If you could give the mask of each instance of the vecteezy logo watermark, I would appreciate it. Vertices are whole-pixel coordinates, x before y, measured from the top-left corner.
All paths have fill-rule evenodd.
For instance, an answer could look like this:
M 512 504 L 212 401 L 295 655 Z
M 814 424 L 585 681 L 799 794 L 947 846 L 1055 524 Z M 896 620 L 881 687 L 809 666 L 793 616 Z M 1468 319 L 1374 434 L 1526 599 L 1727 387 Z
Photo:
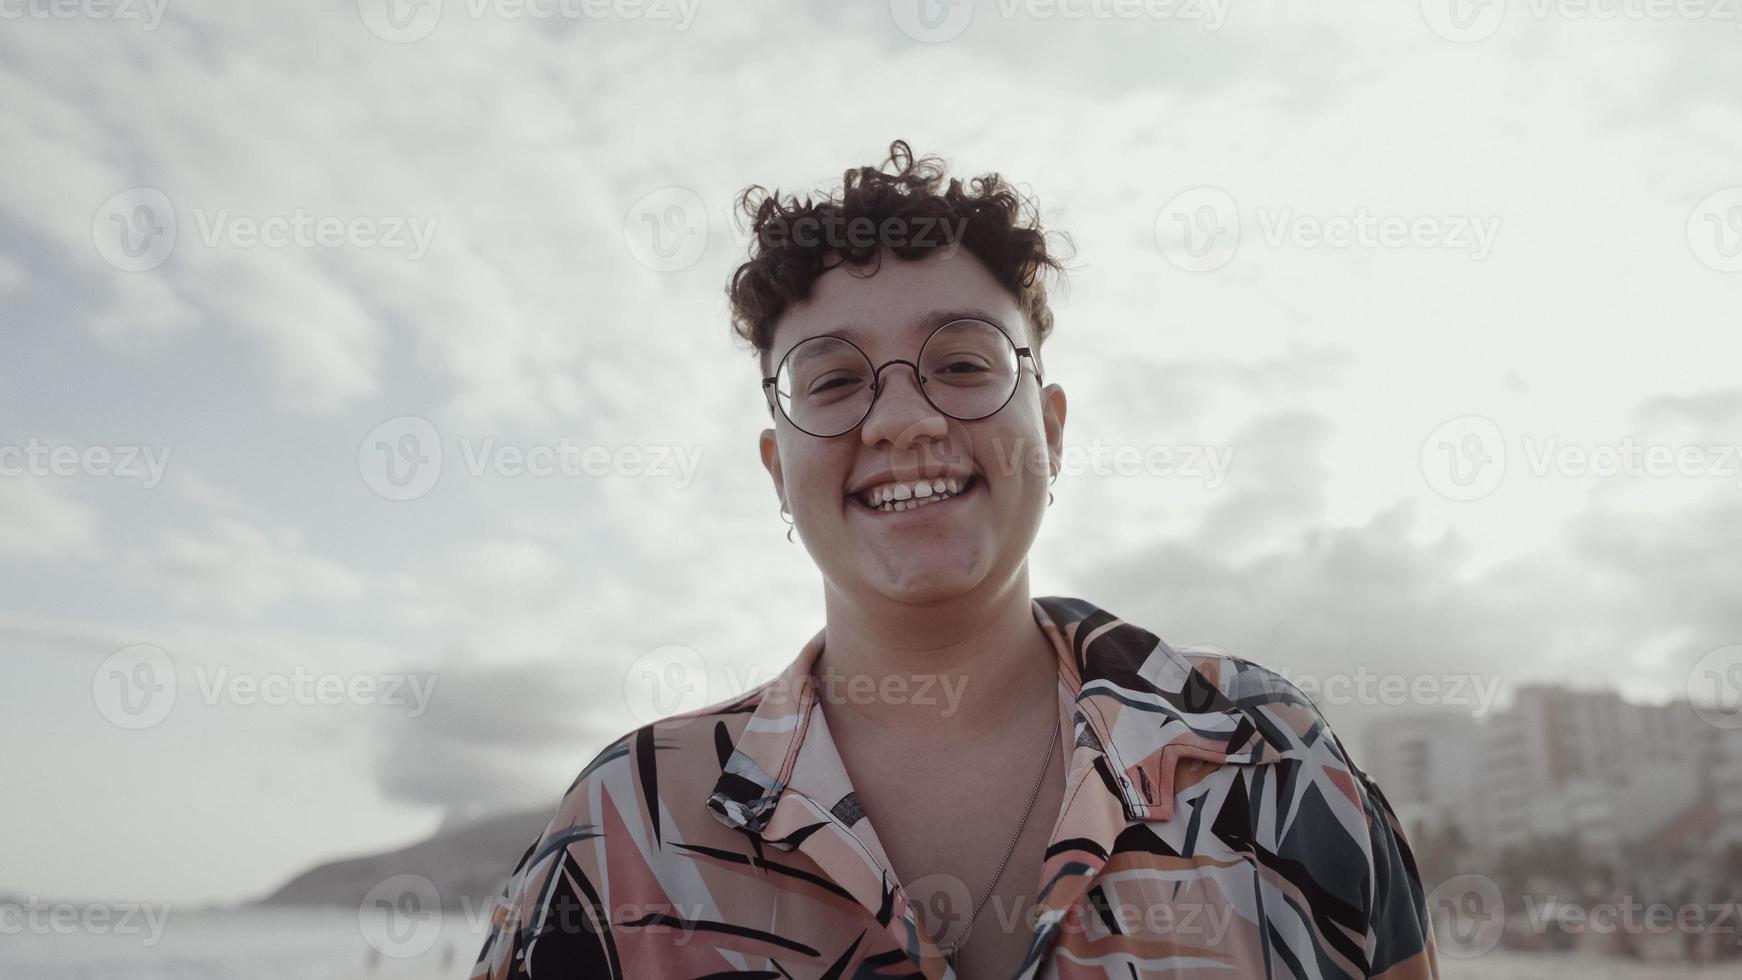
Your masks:
M 1708 724 L 1724 730 L 1742 729 L 1742 644 L 1733 644 L 1710 651 L 1694 664 L 1687 678 L 1688 699 L 1698 717 Z
M 478 479 L 491 474 L 503 478 L 672 478 L 677 489 L 687 488 L 693 480 L 703 452 L 700 446 L 579 444 L 565 437 L 550 443 L 513 444 L 490 437 L 457 439 L 468 476 Z M 365 485 L 385 500 L 406 501 L 420 498 L 433 489 L 442 474 L 444 454 L 441 437 L 432 423 L 417 416 L 400 416 L 380 423 L 365 436 L 358 448 L 358 471 Z
M 1218 489 L 1227 479 L 1234 456 L 1234 447 L 1209 445 L 1157 445 L 1143 446 L 1104 443 L 1097 437 L 1086 444 L 1067 443 L 1060 449 L 1057 472 L 1062 476 L 1179 478 L 1203 481 L 1208 489 Z M 1008 447 L 1002 440 L 994 439 L 992 447 L 999 475 L 1011 476 L 1024 467 L 1032 475 L 1048 476 L 1052 465 L 1050 450 L 1043 444 L 1019 441 Z
M 1034 21 L 1067 20 L 1073 21 L 1128 22 L 1141 19 L 1198 22 L 1206 32 L 1219 30 L 1225 22 L 1231 0 L 996 0 L 994 6 L 998 18 L 1009 21 L 1019 18 Z M 890 0 L 891 17 L 899 29 L 910 38 L 925 43 L 941 43 L 959 37 L 975 14 L 975 0 Z
M 1477 957 L 1490 952 L 1498 944 L 1505 927 L 1505 907 L 1500 889 L 1492 879 L 1480 874 L 1463 874 L 1448 879 L 1429 891 L 1426 902 L 1427 910 L 1434 923 L 1433 930 L 1442 952 L 1457 958 Z
M 1538 21 L 1558 20 L 1567 22 L 1624 20 L 1636 22 L 1701 21 L 1727 21 L 1742 29 L 1737 0 L 1526 0 L 1512 8 Z M 1506 0 L 1422 0 L 1422 10 L 1429 27 L 1442 38 L 1459 43 L 1471 43 L 1487 39 L 1496 33 L 1507 12 Z
M 1357 208 L 1353 213 L 1325 216 L 1299 214 L 1289 207 L 1276 210 L 1260 208 L 1256 212 L 1265 242 L 1273 248 L 1287 244 L 1300 248 L 1328 248 L 1401 249 L 1406 247 L 1468 252 L 1473 260 L 1481 261 L 1491 253 L 1500 230 L 1499 216 L 1370 214 L 1366 208 Z
M 1218 269 L 1232 259 L 1240 244 L 1242 232 L 1239 211 L 1231 195 L 1219 187 L 1203 186 L 1181 192 L 1170 199 L 1158 213 L 1154 228 L 1154 235 L 1158 247 L 1169 262 L 1186 271 L 1201 272 Z
M 976 917 L 969 888 L 961 878 L 947 873 L 934 873 L 916 879 L 902 889 L 907 901 L 906 915 L 916 918 L 925 931 L 941 941 L 958 947 L 972 936 L 997 932 L 1003 935 L 1032 934 L 1058 916 L 1058 931 L 1067 935 L 1105 933 L 1109 928 L 1122 935 L 1146 938 L 1170 937 L 1198 948 L 1219 947 L 1229 931 L 1236 911 L 1232 903 L 1191 901 L 1136 882 L 1126 882 L 1090 898 L 1094 914 L 1085 917 L 1063 909 L 1044 916 L 1037 896 L 992 896 Z
M 10 477 L 61 478 L 82 477 L 139 479 L 143 488 L 149 490 L 159 486 L 174 447 L 132 446 L 126 445 L 77 447 L 72 445 L 44 443 L 33 437 L 24 444 L 0 445 L 0 478 Z
M 1552 473 L 1574 478 L 1597 477 L 1674 477 L 1735 479 L 1737 487 L 1742 488 L 1742 446 L 1714 444 L 1710 445 L 1640 443 L 1628 434 L 1617 442 L 1585 445 L 1566 443 L 1553 437 L 1539 439 L 1528 435 L 1522 439 L 1524 452 L 1533 476 L 1544 477 Z
M 435 29 L 442 16 L 443 0 L 358 0 L 359 13 L 366 28 L 377 37 L 391 43 L 410 43 L 427 37 Z
M 140 644 L 122 648 L 110 654 L 99 664 L 92 677 L 92 700 L 102 716 L 120 728 L 138 730 L 153 727 L 167 718 L 177 696 L 177 677 L 173 663 L 163 650 L 152 645 Z
M 1443 39 L 1457 43 L 1474 43 L 1492 36 L 1500 27 L 1506 13 L 1506 0 L 1421 0 L 1421 9 L 1424 19 L 1431 30 Z
M 764 698 L 799 700 L 799 691 L 790 689 L 783 674 L 765 672 L 753 667 L 740 670 L 727 663 L 712 670 L 698 651 L 678 643 L 656 647 L 638 655 L 623 674 L 624 701 L 632 714 L 643 724 L 671 718 L 765 687 Z M 959 709 L 967 680 L 966 675 L 889 673 L 880 675 L 852 674 L 823 667 L 799 683 L 810 683 L 817 696 L 827 703 L 862 706 L 874 704 L 938 707 L 938 717 L 949 718 Z
M 357 0 L 363 24 L 376 36 L 391 43 L 410 43 L 423 39 L 435 30 L 446 11 L 475 20 L 494 19 L 507 21 L 596 20 L 612 19 L 670 23 L 675 32 L 686 32 L 693 24 L 701 0 L 457 0 Z
M 1303 214 L 1292 208 L 1259 207 L 1253 212 L 1263 241 L 1271 248 L 1394 249 L 1409 248 L 1467 252 L 1473 260 L 1480 261 L 1491 255 L 1501 224 L 1498 216 L 1374 214 L 1363 206 L 1348 213 L 1325 215 Z M 1158 212 L 1154 230 L 1157 246 L 1167 261 L 1189 272 L 1211 271 L 1230 262 L 1243 241 L 1242 215 L 1229 192 L 1217 187 L 1199 187 L 1176 194 Z
M 1572 937 L 1588 933 L 1603 936 L 1622 934 L 1635 937 L 1650 935 L 1704 935 L 1710 932 L 1727 937 L 1731 943 L 1737 943 L 1738 908 L 1735 902 L 1696 903 L 1692 902 L 1673 903 L 1661 901 L 1642 902 L 1632 895 L 1619 893 L 1611 900 L 1586 904 L 1551 894 L 1543 897 L 1523 895 L 1526 925 L 1532 933 L 1540 935 L 1555 930 Z
M 76 19 L 130 21 L 139 21 L 144 32 L 154 31 L 161 22 L 169 0 L 0 0 L 0 20 L 36 19 L 72 20 Z
M 704 202 L 694 191 L 681 187 L 665 187 L 645 194 L 631 206 L 625 218 L 623 229 L 624 240 L 633 257 L 644 266 L 656 272 L 676 272 L 693 265 L 704 253 L 708 242 L 709 226 Z
M 169 258 L 174 248 L 177 231 L 177 216 L 167 195 L 155 188 L 139 187 L 122 191 L 112 196 L 99 207 L 92 220 L 92 236 L 98 255 L 115 268 L 129 272 L 143 272 L 157 267 Z
M 420 718 L 427 710 L 438 682 L 438 676 L 400 673 L 358 674 L 318 673 L 298 665 L 287 672 L 243 673 L 222 665 L 213 670 L 198 664 L 192 671 L 199 700 L 208 705 L 231 704 L 241 706 L 331 706 L 348 705 L 408 707 L 408 718 Z M 157 726 L 169 716 L 181 690 L 174 664 L 160 647 L 142 644 L 119 649 L 100 662 L 92 677 L 92 699 L 102 717 L 123 729 L 138 730 Z
M 433 946 L 441 934 L 443 911 L 439 892 L 430 878 L 415 874 L 399 874 L 388 878 L 369 889 L 358 906 L 358 923 L 361 934 L 371 948 L 390 958 L 408 958 L 422 955 Z
M 194 214 L 203 244 L 210 248 L 225 245 L 234 249 L 267 248 L 377 249 L 404 252 L 409 261 L 418 261 L 426 254 L 439 222 L 438 216 L 360 215 L 356 216 L 314 215 L 301 208 L 292 209 L 289 213 L 258 216 L 232 213 L 228 207 L 213 210 L 195 209 Z
M 1467 415 L 1448 420 L 1436 428 L 1423 442 L 1420 453 L 1421 470 L 1430 487 L 1446 498 L 1458 501 L 1473 501 L 1487 496 L 1496 490 L 1504 477 L 1506 460 L 1505 440 L 1497 424 L 1483 416 Z
M 996 0 L 998 12 L 1003 19 L 1054 20 L 1133 21 L 1142 19 L 1196 22 L 1207 32 L 1218 31 L 1223 25 L 1232 0 Z
M 696 710 L 709 704 L 710 681 L 707 667 L 700 654 L 689 646 L 670 644 L 653 648 L 637 656 L 623 675 L 624 702 L 634 717 L 643 724 Z
M 104 935 L 141 936 L 140 946 L 148 948 L 154 947 L 159 943 L 172 911 L 170 904 L 125 902 L 98 903 L 49 902 L 30 896 L 20 900 L 12 899 L 0 900 L 0 935 Z
M 890 13 L 895 24 L 906 36 L 923 43 L 942 43 L 958 37 L 968 26 L 974 15 L 975 0 L 890 0 Z
M 790 221 L 778 219 L 768 222 L 757 232 L 764 248 L 780 247 L 788 242 L 807 248 L 824 247 L 837 250 L 867 250 L 877 247 L 898 249 L 912 247 L 938 249 L 946 259 L 958 253 L 968 224 L 968 218 L 952 220 L 934 216 L 888 217 L 879 222 L 866 215 L 849 217 L 838 212 L 832 212 L 822 215 L 806 214 Z
M 297 207 L 286 213 L 260 215 L 235 213 L 230 207 L 193 209 L 193 215 L 202 244 L 209 248 L 226 247 L 233 249 L 338 248 L 402 251 L 410 261 L 418 261 L 427 253 L 440 220 L 437 216 L 397 215 L 317 215 Z M 107 199 L 93 218 L 92 237 L 100 256 L 119 270 L 131 272 L 147 271 L 164 263 L 175 249 L 180 227 L 175 208 L 166 194 L 154 188 L 131 188 Z
M 358 470 L 365 484 L 378 495 L 388 500 L 403 501 L 421 498 L 434 488 L 441 475 L 443 456 L 442 442 L 432 422 L 413 416 L 401 416 L 383 421 L 365 436 L 358 448 Z
M 1714 192 L 1702 200 L 1689 215 L 1686 231 L 1689 245 L 1697 259 L 1708 267 L 1721 272 L 1742 272 L 1742 187 L 1729 187 Z
M 1434 707 L 1445 706 L 1471 708 L 1471 717 L 1481 718 L 1488 715 L 1498 699 L 1502 682 L 1500 675 L 1413 673 L 1376 673 L 1361 665 L 1354 672 L 1338 672 L 1322 675 L 1279 667 L 1276 672 L 1321 707 L 1355 705 L 1370 707 Z
M 973 911 L 974 901 L 964 880 L 957 876 L 941 872 L 921 876 L 905 886 L 904 891 L 918 922 L 929 935 L 958 946 L 969 938 L 958 927 Z
M 531 927 L 541 937 L 572 936 L 597 937 L 608 931 L 624 938 L 645 932 L 662 946 L 684 947 L 697 933 L 696 923 L 702 922 L 706 913 L 706 903 L 632 902 L 604 904 L 567 891 L 555 893 L 539 901 L 510 905 L 497 895 L 478 905 L 466 894 L 459 895 L 460 910 L 468 935 L 481 935 L 486 929 L 508 934 Z M 523 917 L 523 912 L 531 912 L 531 918 Z
M 1520 441 L 1528 472 L 1537 479 L 1556 475 L 1569 478 L 1715 478 L 1731 480 L 1742 489 L 1742 446 L 1717 444 L 1676 444 L 1641 442 L 1629 434 L 1614 442 L 1579 444 L 1550 437 L 1523 436 Z M 1507 445 L 1499 426 L 1483 416 L 1463 416 L 1439 425 L 1422 445 L 1422 471 L 1432 489 L 1451 500 L 1467 501 L 1486 496 L 1498 486 L 1506 470 Z
M 656 272 L 674 272 L 690 267 L 704 254 L 712 231 L 721 226 L 741 251 L 756 241 L 765 250 L 789 245 L 868 253 L 880 248 L 936 250 L 948 259 L 960 251 L 969 219 L 922 215 L 909 217 L 891 216 L 878 220 L 862 215 L 850 217 L 838 212 L 801 215 L 795 218 L 773 217 L 757 227 L 740 208 L 736 199 L 726 201 L 716 215 L 723 219 L 718 225 L 709 223 L 709 205 L 694 191 L 682 186 L 666 186 L 643 195 L 628 209 L 623 228 L 624 240 L 636 261 Z
M 313 672 L 299 665 L 289 671 L 259 674 L 233 671 L 225 665 L 211 670 L 200 664 L 193 671 L 201 699 L 210 706 L 225 703 L 243 706 L 332 706 L 347 705 L 409 707 L 407 717 L 417 719 L 427 711 L 439 679 L 437 675 L 397 673 L 369 674 L 346 674 Z

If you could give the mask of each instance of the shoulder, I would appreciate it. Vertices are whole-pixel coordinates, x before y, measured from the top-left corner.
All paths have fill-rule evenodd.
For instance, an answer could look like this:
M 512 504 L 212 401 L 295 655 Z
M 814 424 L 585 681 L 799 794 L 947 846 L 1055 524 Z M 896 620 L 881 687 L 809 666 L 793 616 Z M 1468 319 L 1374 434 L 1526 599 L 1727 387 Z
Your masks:
M 1245 716 L 1278 751 L 1296 759 L 1312 759 L 1352 768 L 1353 763 L 1318 706 L 1306 692 L 1280 672 L 1251 659 L 1230 653 L 1218 647 L 1201 645 L 1166 649 L 1224 701 L 1224 710 Z
M 612 923 L 648 915 L 664 915 L 677 907 L 678 896 L 666 896 L 662 882 L 686 850 L 669 844 L 732 847 L 732 831 L 720 823 L 704 806 L 738 735 L 746 728 L 764 692 L 760 687 L 747 696 L 646 723 L 624 733 L 599 750 L 562 792 L 552 815 L 515 864 L 500 892 L 473 978 L 493 980 L 558 973 L 578 975 L 622 975 L 616 964 L 621 940 Z M 635 908 L 624 907 L 624 895 L 635 896 Z
M 1371 779 L 1357 768 L 1335 732 L 1311 698 L 1279 671 L 1213 646 L 1166 648 L 1189 672 L 1190 681 L 1204 690 L 1198 697 L 1213 700 L 1217 710 L 1232 717 L 1249 732 L 1250 762 L 1275 767 L 1277 800 L 1290 833 L 1276 840 L 1278 851 L 1299 848 L 1302 861 L 1327 861 L 1346 869 L 1353 859 L 1370 866 L 1375 856 L 1375 831 L 1390 824 L 1389 807 Z
M 658 827 L 662 811 L 671 813 L 683 825 L 702 810 L 736 744 L 769 690 L 767 683 L 746 694 L 684 713 L 663 717 L 625 732 L 601 749 L 578 773 L 563 793 L 543 837 L 550 840 L 577 826 L 590 826 L 599 831 L 607 815 L 626 826 L 635 823 Z
M 1275 761 L 1286 768 L 1286 777 L 1278 779 L 1278 825 L 1291 829 L 1270 842 L 1276 853 L 1311 875 L 1323 893 L 1334 894 L 1358 911 L 1365 957 L 1372 976 L 1393 969 L 1398 977 L 1434 975 L 1436 954 L 1419 870 L 1403 826 L 1378 784 L 1357 766 L 1313 700 L 1301 688 L 1278 671 L 1214 647 L 1189 647 L 1172 651 L 1236 710 L 1252 722 L 1275 753 Z

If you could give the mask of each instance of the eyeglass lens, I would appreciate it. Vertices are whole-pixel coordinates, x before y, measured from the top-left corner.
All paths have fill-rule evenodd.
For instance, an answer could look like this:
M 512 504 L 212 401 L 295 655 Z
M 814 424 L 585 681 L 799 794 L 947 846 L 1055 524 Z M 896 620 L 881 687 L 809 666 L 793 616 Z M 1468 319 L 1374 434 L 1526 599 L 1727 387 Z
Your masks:
M 1018 379 L 1018 356 L 1008 336 L 992 324 L 976 320 L 954 320 L 928 337 L 918 361 L 922 390 L 936 409 L 959 420 L 975 420 L 996 413 L 1012 396 Z M 842 434 L 860 423 L 868 413 L 876 394 L 873 364 L 858 348 L 836 337 L 813 337 L 798 344 L 784 357 L 776 376 L 777 398 L 789 420 L 804 431 L 823 437 Z

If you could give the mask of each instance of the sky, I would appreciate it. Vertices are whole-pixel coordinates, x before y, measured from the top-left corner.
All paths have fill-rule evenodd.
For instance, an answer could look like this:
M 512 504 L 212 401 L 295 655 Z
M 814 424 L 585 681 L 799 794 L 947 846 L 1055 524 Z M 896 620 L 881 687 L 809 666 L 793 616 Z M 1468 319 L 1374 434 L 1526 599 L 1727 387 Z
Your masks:
M 1742 27 L 1728 6 L 1364 0 L 1336 3 L 895 0 L 860 4 L 451 0 L 228 4 L 187 0 L 0 0 L 0 672 L 1 894 L 205 902 L 255 898 L 316 861 L 405 845 L 454 820 L 555 803 L 578 770 L 615 736 L 671 710 L 720 701 L 782 668 L 823 624 L 820 575 L 787 531 L 754 443 L 767 420 L 753 354 L 730 333 L 724 288 L 747 243 L 732 202 L 746 185 L 822 192 L 902 138 L 966 178 L 993 170 L 1020 185 L 1069 256 L 1044 362 L 1069 399 L 1066 466 L 1030 561 L 1033 594 L 1083 597 L 1179 646 L 1214 645 L 1323 688 L 1328 718 L 1353 730 L 1393 707 L 1489 713 L 1530 682 L 1617 688 L 1636 700 L 1742 696 L 1742 60 Z M 1403 704 L 1360 677 L 1417 685 Z M 661 690 L 672 663 L 702 682 Z

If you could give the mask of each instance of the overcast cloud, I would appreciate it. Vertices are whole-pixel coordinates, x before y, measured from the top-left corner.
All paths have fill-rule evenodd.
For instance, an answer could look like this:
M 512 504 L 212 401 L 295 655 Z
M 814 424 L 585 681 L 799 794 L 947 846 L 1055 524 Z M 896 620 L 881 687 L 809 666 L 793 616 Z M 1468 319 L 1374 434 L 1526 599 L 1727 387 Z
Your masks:
M 1030 563 L 1035 593 L 1083 596 L 1181 645 L 1212 644 L 1298 675 L 1356 671 L 1517 685 L 1552 678 L 1658 700 L 1685 695 L 1691 665 L 1742 636 L 1742 332 L 1742 38 L 1724 21 L 1537 17 L 1515 4 L 1488 37 L 1448 37 L 1431 4 L 1187 4 L 1203 16 L 1062 21 L 1035 5 L 978 3 L 966 21 L 914 21 L 914 4 L 734 6 L 664 4 L 671 17 L 515 18 L 511 6 L 446 0 L 435 23 L 390 21 L 375 0 L 263 6 L 172 0 L 124 18 L 11 4 L 0 29 L 0 463 L 0 735 L 0 779 L 8 788 L 0 892 L 193 900 L 252 898 L 316 860 L 406 844 L 450 820 L 504 807 L 550 805 L 600 746 L 661 709 L 634 693 L 649 651 L 684 645 L 709 668 L 708 701 L 785 664 L 822 624 L 820 583 L 802 548 L 789 545 L 754 439 L 766 420 L 753 358 L 728 333 L 723 287 L 744 245 L 727 214 L 745 184 L 815 189 L 905 138 L 969 175 L 995 169 L 1022 183 L 1075 248 L 1044 363 L 1071 398 L 1066 436 L 1082 465 L 1064 476 Z M 1628 443 L 1701 454 L 1697 473 L 1593 475 L 1560 453 L 1618 451 Z M 176 689 L 138 713 L 122 693 L 168 664 Z M 1185 239 L 1208 218 L 1238 225 L 1240 238 Z M 1333 704 L 1332 719 L 1356 732 L 1371 712 Z

